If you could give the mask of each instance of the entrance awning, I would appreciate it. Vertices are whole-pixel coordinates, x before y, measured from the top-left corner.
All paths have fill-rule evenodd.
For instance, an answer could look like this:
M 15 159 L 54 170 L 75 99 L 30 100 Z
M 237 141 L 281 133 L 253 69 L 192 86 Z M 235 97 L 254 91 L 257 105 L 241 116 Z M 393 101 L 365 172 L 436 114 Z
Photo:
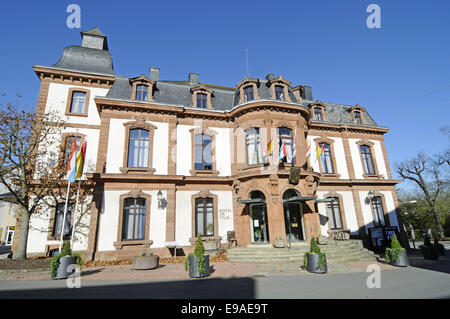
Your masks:
M 253 204 L 265 204 L 265 200 L 263 199 L 251 199 L 247 200 L 238 200 L 239 203 L 248 205 Z
M 296 196 L 288 199 L 284 199 L 283 202 L 284 203 L 298 203 L 316 199 L 316 197 L 312 196 Z

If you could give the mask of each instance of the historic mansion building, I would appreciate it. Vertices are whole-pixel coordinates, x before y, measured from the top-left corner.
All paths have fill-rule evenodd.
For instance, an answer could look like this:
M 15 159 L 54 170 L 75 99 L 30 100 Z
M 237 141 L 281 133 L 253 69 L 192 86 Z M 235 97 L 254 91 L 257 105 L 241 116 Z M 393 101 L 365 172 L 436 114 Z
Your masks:
M 34 70 L 41 82 L 36 114 L 56 112 L 65 117 L 67 125 L 61 137 L 61 156 L 66 158 L 75 138 L 78 146 L 87 141 L 86 165 L 83 180 L 93 185 L 92 205 L 82 215 L 75 229 L 74 250 L 96 259 L 110 259 L 130 257 L 149 250 L 165 257 L 170 254 L 167 243 L 175 242 L 185 253 L 191 250 L 199 234 L 206 239 L 214 239 L 226 246 L 228 233 L 234 231 L 238 246 L 274 243 L 276 236 L 292 242 L 309 241 L 311 237 L 328 236 L 345 230 L 353 238 L 367 238 L 369 228 L 376 226 L 401 226 L 396 208 L 398 204 L 394 187 L 399 181 L 392 178 L 384 140 L 388 128 L 378 125 L 363 106 L 338 104 L 314 99 L 310 85 L 293 85 L 288 79 L 270 74 L 263 78 L 244 77 L 233 87 L 202 83 L 197 73 L 189 73 L 186 80 L 172 81 L 160 79 L 160 69 L 151 67 L 148 74 L 127 77 L 115 74 L 106 36 L 96 28 L 82 33 L 82 45 L 66 46 L 60 60 L 52 66 L 35 65 Z M 27 251 L 30 256 L 47 254 L 58 247 L 65 198 L 53 208 L 42 207 L 42 211 L 31 219 Z M 63 233 L 69 238 L 74 221 L 71 201 L 69 207 L 68 224 Z

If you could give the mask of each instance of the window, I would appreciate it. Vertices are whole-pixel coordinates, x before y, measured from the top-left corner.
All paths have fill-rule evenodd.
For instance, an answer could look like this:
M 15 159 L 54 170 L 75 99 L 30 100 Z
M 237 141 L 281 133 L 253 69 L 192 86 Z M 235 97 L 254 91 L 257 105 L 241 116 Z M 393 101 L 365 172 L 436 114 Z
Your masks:
M 197 93 L 197 106 L 198 108 L 202 108 L 206 109 L 207 107 L 207 95 L 202 93 Z
M 57 206 L 56 210 L 54 227 L 53 234 L 54 237 L 60 237 L 61 235 L 61 231 L 64 217 L 65 203 L 58 203 Z M 70 235 L 71 221 L 71 217 L 72 205 L 68 203 L 66 215 L 66 219 L 64 225 L 64 230 L 63 235 L 64 237 Z
M 212 170 L 212 137 L 208 135 L 203 134 L 195 135 L 195 145 L 194 154 L 195 152 L 194 166 L 195 170 Z
M 83 114 L 85 113 L 86 101 L 86 92 L 77 91 L 73 91 L 70 109 L 70 113 Z
M 382 208 L 381 196 L 375 196 L 371 199 L 374 216 L 374 222 L 375 226 L 384 226 L 385 224 L 383 206 Z
M 253 86 L 248 86 L 244 88 L 244 102 L 254 100 L 254 97 Z
M 275 87 L 275 98 L 278 100 L 284 100 L 284 90 L 283 86 L 277 85 Z
M 148 87 L 149 86 L 140 84 L 136 86 L 136 100 L 145 101 L 147 100 L 148 92 Z
M 68 162 L 72 149 L 74 141 L 75 138 L 76 140 L 76 146 L 77 152 L 80 148 L 81 142 L 81 137 L 79 136 L 68 136 L 65 141 L 64 154 L 64 167 L 67 167 Z
M 149 131 L 147 130 L 137 128 L 135 129 L 130 129 L 129 134 L 129 139 L 128 156 L 127 167 L 140 167 L 144 168 L 149 166 L 149 141 L 150 140 Z
M 364 169 L 366 174 L 375 174 L 374 165 L 373 163 L 371 151 L 369 146 L 367 145 L 360 145 L 360 149 L 363 163 Z
M 332 158 L 330 145 L 326 143 L 319 143 L 320 150 L 324 150 L 323 151 L 321 158 L 321 165 L 322 173 L 327 174 L 333 174 L 334 172 Z
M 332 197 L 328 198 L 332 200 L 332 201 L 327 203 L 327 209 L 328 215 L 329 221 L 328 219 L 329 225 L 331 230 L 336 229 L 342 229 L 342 223 L 340 210 L 338 198 L 334 197 Z
M 253 165 L 263 163 L 263 159 L 262 155 L 260 139 L 259 132 L 259 128 L 250 128 L 245 131 L 246 135 L 247 151 L 248 159 L 248 163 L 249 165 Z
M 214 236 L 214 211 L 213 198 L 206 197 L 204 198 L 199 198 L 195 199 L 195 236 L 199 236 L 200 234 L 204 236 Z
M 123 221 L 122 240 L 142 240 L 145 238 L 146 208 L 146 199 L 140 197 L 138 198 L 126 198 L 124 202 Z
M 360 124 L 362 124 L 361 114 L 360 111 L 354 111 L 354 117 L 355 123 Z
M 279 145 L 279 151 L 280 153 L 285 151 L 287 156 L 283 157 L 282 161 L 285 162 L 291 163 L 292 161 L 292 147 L 293 143 L 292 134 L 292 130 L 288 128 L 283 127 L 279 128 L 278 127 Z M 284 150 L 280 149 L 283 147 L 283 141 L 284 143 Z
M 314 108 L 314 112 L 315 120 L 321 121 L 323 120 L 322 116 L 322 112 L 321 108 L 316 108 L 318 107 Z

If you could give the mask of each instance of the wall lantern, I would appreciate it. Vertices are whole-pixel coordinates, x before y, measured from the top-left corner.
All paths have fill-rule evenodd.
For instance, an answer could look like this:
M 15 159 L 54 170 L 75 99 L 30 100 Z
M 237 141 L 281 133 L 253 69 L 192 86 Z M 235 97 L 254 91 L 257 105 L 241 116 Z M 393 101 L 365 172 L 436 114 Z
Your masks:
M 157 194 L 158 204 L 158 209 L 160 209 L 164 208 L 164 201 L 165 203 L 163 196 L 163 194 L 160 189 Z

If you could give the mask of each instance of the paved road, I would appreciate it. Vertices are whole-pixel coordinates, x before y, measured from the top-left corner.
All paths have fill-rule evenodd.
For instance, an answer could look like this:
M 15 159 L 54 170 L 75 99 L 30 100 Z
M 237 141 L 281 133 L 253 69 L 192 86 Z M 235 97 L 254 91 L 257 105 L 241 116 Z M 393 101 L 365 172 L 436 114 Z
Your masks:
M 285 276 L 201 279 L 193 280 L 161 281 L 142 282 L 132 281 L 121 282 L 115 281 L 82 281 L 79 289 L 67 289 L 65 281 L 30 281 L 10 280 L 0 281 L 0 300 L 6 298 L 129 298 L 182 299 L 211 298 L 215 299 L 266 298 L 285 299 L 296 298 L 330 298 L 334 299 L 353 298 L 361 299 L 376 298 L 450 298 L 450 276 L 447 264 L 445 272 L 438 267 L 440 271 L 412 267 L 381 271 L 381 288 L 368 289 L 366 282 L 368 277 L 371 273 L 360 272 L 356 273 L 340 273 L 304 276 Z

